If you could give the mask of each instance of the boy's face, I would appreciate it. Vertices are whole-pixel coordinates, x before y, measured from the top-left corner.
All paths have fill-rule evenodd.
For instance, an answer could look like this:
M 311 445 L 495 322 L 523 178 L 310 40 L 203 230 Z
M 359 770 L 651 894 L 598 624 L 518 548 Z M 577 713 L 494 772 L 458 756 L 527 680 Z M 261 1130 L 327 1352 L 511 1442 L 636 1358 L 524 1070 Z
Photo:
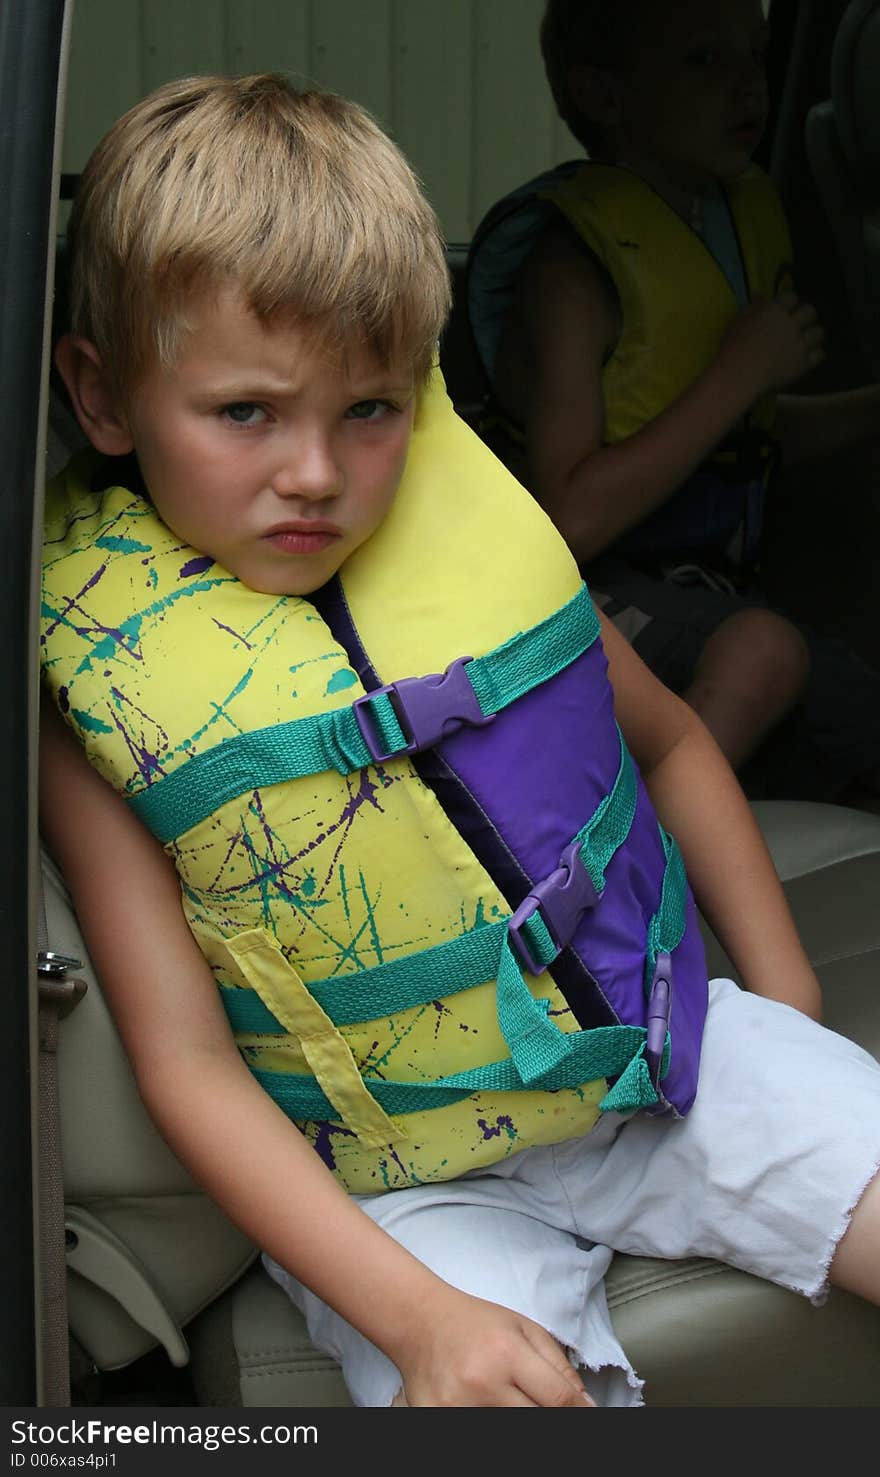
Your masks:
M 628 55 L 616 76 L 620 109 L 620 144 L 623 158 L 653 160 L 667 171 L 671 181 L 687 189 L 701 189 L 709 176 L 729 178 L 744 170 L 766 124 L 767 98 L 764 59 L 768 33 L 760 0 L 679 0 L 664 6 L 642 2 L 633 7 L 634 32 Z
M 305 595 L 321 586 L 376 529 L 390 508 L 404 469 L 413 420 L 414 392 L 410 374 L 385 370 L 364 347 L 335 357 L 300 325 L 261 322 L 231 290 L 214 299 L 198 300 L 187 315 L 190 326 L 173 369 L 154 366 L 137 384 L 124 414 L 146 485 L 159 515 L 180 539 L 213 558 L 251 588 L 269 594 Z

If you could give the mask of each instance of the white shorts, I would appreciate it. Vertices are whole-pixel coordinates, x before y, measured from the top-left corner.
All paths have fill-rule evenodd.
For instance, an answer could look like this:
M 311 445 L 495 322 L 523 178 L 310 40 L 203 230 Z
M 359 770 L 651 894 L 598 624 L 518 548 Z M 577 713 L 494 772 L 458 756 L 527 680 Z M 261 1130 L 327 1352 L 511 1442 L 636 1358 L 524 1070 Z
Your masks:
M 822 1302 L 831 1259 L 856 1204 L 880 1165 L 880 1066 L 858 1046 L 783 1005 L 746 994 L 729 980 L 712 980 L 697 1104 L 685 1119 L 608 1115 L 588 1136 L 530 1149 L 456 1180 L 356 1198 L 370 1217 L 451 1285 L 526 1315 L 546 1328 L 587 1372 L 586 1385 L 601 1405 L 641 1405 L 641 1383 L 615 1336 L 602 1282 L 614 1251 L 671 1259 L 696 1256 L 720 1260 Z M 339 1360 L 355 1405 L 388 1406 L 402 1383 L 387 1357 L 268 1257 L 266 1267 L 304 1313 L 313 1344 Z

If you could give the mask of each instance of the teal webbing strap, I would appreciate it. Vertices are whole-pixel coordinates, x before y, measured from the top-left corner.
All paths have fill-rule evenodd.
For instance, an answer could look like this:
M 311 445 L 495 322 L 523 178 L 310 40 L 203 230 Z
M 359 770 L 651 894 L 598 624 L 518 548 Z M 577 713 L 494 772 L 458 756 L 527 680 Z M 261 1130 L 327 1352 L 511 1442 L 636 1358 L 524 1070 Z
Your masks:
M 509 938 L 506 918 L 423 952 L 349 976 L 315 982 L 309 988 L 335 1024 L 350 1024 L 391 1014 L 495 978 L 499 1027 L 511 1053 L 509 1060 L 429 1084 L 370 1084 L 371 1091 L 386 1111 L 402 1113 L 429 1106 L 443 1106 L 479 1090 L 557 1089 L 608 1076 L 619 1078 L 600 1105 L 600 1111 L 630 1111 L 658 1103 L 644 1057 L 646 1031 L 635 1027 L 606 1027 L 565 1033 L 548 1018 L 548 1001 L 533 997 Z M 606 868 L 631 829 L 637 801 L 637 778 L 624 741 L 619 733 L 620 763 L 615 785 L 574 840 L 597 894 L 603 889 Z M 683 937 L 686 920 L 686 877 L 678 846 L 661 828 L 660 832 L 666 860 L 659 908 L 649 924 L 645 958 L 650 973 L 660 950 L 671 953 Z M 252 990 L 223 988 L 220 992 L 234 1030 L 281 1035 L 284 1030 Z M 332 1116 L 334 1111 L 312 1078 L 257 1073 L 268 1089 L 300 1094 L 288 1109 L 297 1118 Z M 545 966 L 560 952 L 537 909 L 521 926 L 534 959 Z M 661 1071 L 668 1065 L 668 1037 Z M 392 1087 L 400 1092 L 385 1099 Z
M 531 1040 L 538 1050 L 536 1071 L 544 1070 L 547 1049 L 538 1048 L 536 1037 L 552 1039 L 554 1053 L 559 1032 L 543 1016 L 535 1017 L 532 998 L 510 951 L 504 952 L 508 920 L 504 918 L 429 949 L 372 968 L 309 983 L 309 991 L 336 1025 L 348 1025 L 386 1016 L 456 993 L 486 981 L 499 979 L 499 1019 L 507 1042 Z M 634 767 L 621 737 L 621 763 L 611 791 L 576 837 L 597 892 L 604 886 L 604 873 L 612 856 L 630 833 L 637 791 Z M 221 997 L 233 1031 L 263 1034 L 284 1034 L 284 1029 L 251 989 L 220 986 Z M 558 952 L 539 912 L 535 912 L 522 927 L 534 957 L 545 965 L 551 963 Z M 534 1076 L 524 1055 L 521 1066 Z
M 604 888 L 606 870 L 613 856 L 629 835 L 635 813 L 638 791 L 636 770 L 618 726 L 620 750 L 619 769 L 612 789 L 574 839 L 579 846 L 581 858 L 598 893 Z
M 629 1112 L 656 1105 L 658 1099 L 644 1059 L 645 1028 L 631 1026 L 601 1027 L 569 1033 L 561 1032 L 548 1018 L 548 1001 L 533 998 L 509 944 L 505 939 L 498 968 L 499 1019 L 503 1014 L 515 1048 L 509 1059 L 423 1084 L 399 1083 L 365 1079 L 368 1089 L 387 1113 L 398 1114 L 446 1106 L 479 1091 L 557 1090 L 577 1087 L 605 1076 L 619 1079 L 599 1104 L 600 1112 Z M 686 920 L 686 879 L 680 853 L 674 841 L 663 832 L 663 842 L 667 860 L 661 892 L 661 904 L 649 928 L 648 951 L 661 941 L 670 953 L 680 941 Z M 310 1075 L 269 1073 L 252 1068 L 256 1077 L 290 1116 L 299 1120 L 314 1119 L 335 1121 L 336 1111 Z M 668 1035 L 661 1064 L 661 1078 L 668 1068 L 670 1045 Z M 497 925 L 474 931 L 477 936 L 495 934 Z M 224 991 L 224 996 L 251 994 L 245 991 Z M 547 948 L 556 951 L 545 929 Z M 530 941 L 539 947 L 539 932 Z
M 582 585 L 579 591 L 570 601 L 534 627 L 519 633 L 483 657 L 468 663 L 466 670 L 482 711 L 485 716 L 498 712 L 543 682 L 549 680 L 572 663 L 594 643 L 600 633 L 599 621 L 586 585 Z
M 219 985 L 220 997 L 232 1031 L 237 1034 L 251 1034 L 284 1035 L 288 1033 L 255 991 L 249 988 L 236 988 Z
M 193 756 L 183 766 L 134 796 L 126 797 L 130 808 L 163 844 L 175 839 L 226 802 L 248 792 L 296 777 L 334 769 L 346 775 L 372 762 L 350 706 L 257 730 L 226 740 L 202 754 Z
M 402 729 L 389 696 L 387 692 L 379 691 L 370 700 L 371 715 L 373 724 L 381 741 L 382 750 L 391 756 L 404 752 L 407 747 L 407 739 Z M 365 764 L 373 762 L 368 749 Z
M 499 1027 L 508 1047 L 518 1078 L 522 1084 L 532 1087 L 546 1074 L 562 1066 L 576 1052 L 579 1036 L 591 1036 L 592 1032 L 563 1033 L 548 1017 L 546 1001 L 534 997 L 527 986 L 522 968 L 509 943 L 505 942 L 499 966 L 497 985 L 497 1012 Z
M 628 1026 L 596 1028 L 564 1034 L 548 1017 L 548 1001 L 532 997 L 509 943 L 503 941 L 499 960 L 497 924 L 477 931 L 493 942 L 491 971 L 479 968 L 480 979 L 497 977 L 498 1015 L 512 1057 L 505 1063 L 444 1079 L 440 1083 L 414 1089 L 402 1084 L 397 1104 L 412 1101 L 416 1106 L 387 1106 L 381 1085 L 374 1095 L 388 1112 L 415 1111 L 417 1107 L 443 1106 L 479 1090 L 515 1090 L 582 1086 L 584 1082 L 621 1073 L 644 1041 L 644 1029 Z M 221 995 L 233 1031 L 278 1036 L 287 1033 L 253 990 L 221 988 Z M 426 999 L 449 996 L 468 987 L 457 980 L 435 981 L 434 993 L 424 992 Z M 329 990 L 321 1002 L 339 1025 L 348 1014 Z M 630 1108 L 657 1102 L 652 1088 Z M 313 1079 L 304 1077 L 296 1081 L 313 1084 L 314 1093 L 324 1098 Z M 358 982 L 363 983 L 368 975 L 378 975 L 382 967 L 364 973 Z M 370 1019 L 381 1013 L 374 1003 L 370 1015 L 354 1017 Z M 294 1116 L 316 1116 L 311 1110 Z M 277 1074 L 279 1080 L 286 1081 L 286 1074 Z
M 500 965 L 497 992 L 499 1026 L 508 1046 L 520 1081 L 536 1087 L 548 1074 L 563 1068 L 567 1059 L 578 1055 L 580 1036 L 590 1036 L 592 1032 L 561 1033 L 549 1019 L 543 1003 L 532 996 L 511 946 L 506 942 Z M 687 883 L 682 858 L 676 843 L 660 828 L 666 859 L 659 908 L 649 924 L 646 948 L 649 981 L 659 951 L 671 954 L 683 937 L 686 924 Z M 608 849 L 609 838 L 630 827 L 637 797 L 634 768 L 621 738 L 622 754 L 621 769 L 605 810 L 595 826 L 588 822 L 594 864 L 614 853 Z M 644 1056 L 644 1038 L 622 1075 L 600 1106 L 602 1111 L 628 1111 L 656 1104 L 658 1100 Z M 531 941 L 545 950 L 538 958 L 555 957 L 556 948 L 546 930 L 543 941 L 533 933 Z M 668 1032 L 663 1062 L 668 1062 L 669 1043 Z
M 231 799 L 259 788 L 329 770 L 349 775 L 373 762 L 351 706 L 232 737 L 190 760 L 126 802 L 163 845 L 175 839 Z M 484 717 L 493 715 L 568 666 L 595 642 L 600 625 L 585 585 L 577 594 L 550 617 L 486 654 L 467 663 L 466 672 Z M 370 717 L 391 757 L 406 750 L 407 742 L 389 694 L 381 691 L 370 700 Z
M 505 945 L 499 970 L 497 992 L 499 1025 L 522 1081 L 530 1084 L 574 1050 L 574 1036 L 559 1031 L 542 1010 L 528 988 L 518 960 L 510 945 Z M 611 790 L 575 838 L 579 856 L 598 896 L 604 887 L 605 872 L 613 856 L 629 835 L 638 798 L 635 769 L 619 728 L 620 760 L 617 777 Z M 536 910 L 518 932 L 527 931 L 527 941 L 536 962 L 543 965 L 552 963 L 559 951 Z
M 504 920 L 474 929 L 457 938 L 412 955 L 351 974 L 332 977 L 309 983 L 308 990 L 336 1026 L 354 1024 L 394 1014 L 441 997 L 448 997 L 479 984 L 495 980 L 508 921 Z M 285 1029 L 251 988 L 220 987 L 220 995 L 233 1031 L 261 1034 L 286 1034 Z
M 649 923 L 646 943 L 645 966 L 645 992 L 650 996 L 655 966 L 660 953 L 671 956 L 684 935 L 687 919 L 687 885 L 683 859 L 675 840 L 658 824 L 666 860 L 659 907 Z M 650 1098 L 657 1099 L 643 1046 L 625 1071 L 600 1104 L 600 1112 L 630 1111 L 634 1103 L 650 1104 Z M 664 1050 L 660 1068 L 660 1079 L 666 1069 L 670 1048 L 670 1035 L 667 1027 Z
M 446 1106 L 479 1091 L 557 1090 L 576 1087 L 603 1077 L 618 1079 L 599 1104 L 600 1112 L 631 1112 L 659 1102 L 644 1056 L 646 1031 L 634 1026 L 603 1027 L 564 1033 L 549 1020 L 547 1000 L 532 997 L 509 943 L 505 939 L 497 969 L 498 1013 L 512 1057 L 502 1062 L 456 1074 L 425 1085 L 367 1080 L 368 1089 L 387 1113 L 398 1114 Z M 650 924 L 647 953 L 662 946 L 670 953 L 682 939 L 686 920 L 686 881 L 681 855 L 673 839 L 661 832 L 667 860 L 661 892 L 661 905 Z M 336 1111 L 311 1076 L 268 1073 L 253 1068 L 255 1075 L 291 1117 L 335 1120 Z M 268 1021 L 277 1032 L 275 1018 L 264 1008 L 252 1004 L 250 1014 L 230 1015 L 235 1029 L 259 1030 Z M 499 925 L 491 925 L 453 942 L 460 945 L 476 936 L 494 948 Z M 670 1042 L 668 1033 L 660 1069 L 661 1078 L 668 1069 Z M 535 949 L 541 948 L 541 920 L 530 942 Z M 228 1011 L 228 997 L 252 995 L 250 991 L 223 991 Z M 452 994 L 448 982 L 437 982 L 438 993 Z M 555 946 L 544 928 L 545 948 L 555 954 Z M 332 1008 L 332 987 L 323 1003 Z M 435 965 L 446 946 L 440 946 Z M 379 975 L 381 967 L 365 974 Z
M 447 1076 L 430 1083 L 412 1083 L 365 1077 L 364 1082 L 370 1093 L 385 1112 L 395 1115 L 448 1106 L 477 1092 L 523 1091 L 526 1086 L 519 1077 L 510 1059 Z M 527 1087 L 547 1091 L 581 1088 L 586 1083 L 623 1073 L 643 1044 L 646 1035 L 643 1028 L 630 1026 L 596 1028 L 588 1032 L 574 1033 L 579 1046 L 558 1066 Z M 289 1116 L 298 1120 L 338 1121 L 338 1112 L 311 1075 L 270 1072 L 251 1066 L 254 1076 Z
M 660 832 L 666 858 L 659 910 L 652 918 L 649 926 L 646 950 L 646 980 L 649 984 L 658 953 L 664 952 L 671 955 L 682 939 L 686 925 L 687 882 L 683 859 L 677 843 L 661 826 Z

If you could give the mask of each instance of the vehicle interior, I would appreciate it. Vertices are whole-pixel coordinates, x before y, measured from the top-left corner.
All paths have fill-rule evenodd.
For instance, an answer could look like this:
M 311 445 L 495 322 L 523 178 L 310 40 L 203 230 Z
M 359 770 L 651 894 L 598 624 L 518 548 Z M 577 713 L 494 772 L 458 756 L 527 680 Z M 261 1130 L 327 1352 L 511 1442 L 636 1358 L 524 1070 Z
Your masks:
M 0 153 L 8 201 L 0 217 L 0 376 L 11 427 L 2 476 L 0 731 L 7 781 L 2 790 L 0 876 L 7 939 L 2 1094 L 2 1403 L 12 1405 L 344 1406 L 350 1403 L 337 1365 L 310 1346 L 302 1318 L 262 1269 L 257 1250 L 196 1187 L 152 1127 L 142 1107 L 60 875 L 39 847 L 35 798 L 37 754 L 37 600 L 43 485 L 78 438 L 50 373 L 51 341 L 64 320 L 64 228 L 79 169 L 111 121 L 158 82 L 189 72 L 283 70 L 354 97 L 373 110 L 411 157 L 442 219 L 455 289 L 455 310 L 441 346 L 441 364 L 456 408 L 474 422 L 486 391 L 463 307 L 467 246 L 484 210 L 513 186 L 581 150 L 555 116 L 536 43 L 543 0 L 449 0 L 440 8 L 345 0 L 202 0 L 185 7 L 156 0 L 5 0 L 0 29 Z M 870 381 L 880 364 L 880 303 L 874 282 L 880 153 L 880 0 L 771 0 L 771 124 L 757 157 L 778 184 L 792 224 L 800 294 L 817 306 L 827 334 L 827 359 L 804 389 L 838 390 Z M 612 1319 L 654 1406 L 879 1406 L 880 1311 L 836 1290 L 822 1309 L 738 1271 L 708 1261 L 664 1262 L 617 1255 L 606 1283 Z M 880 817 L 876 807 L 766 800 L 754 808 L 825 994 L 827 1022 L 880 1057 Z M 871 445 L 779 485 L 764 554 L 769 591 L 789 611 L 847 639 L 866 659 L 880 666 L 880 456 Z M 706 928 L 710 976 L 731 972 L 722 950 Z M 63 957 L 57 976 L 36 967 L 39 950 Z

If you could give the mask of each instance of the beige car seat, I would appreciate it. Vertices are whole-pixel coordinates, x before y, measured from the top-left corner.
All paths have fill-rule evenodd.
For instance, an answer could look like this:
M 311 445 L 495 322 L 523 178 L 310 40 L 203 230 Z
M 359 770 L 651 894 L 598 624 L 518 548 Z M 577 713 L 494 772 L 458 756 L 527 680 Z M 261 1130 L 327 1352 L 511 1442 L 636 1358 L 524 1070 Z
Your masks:
M 59 1071 L 68 1252 L 69 1322 L 76 1343 L 100 1370 L 120 1369 L 159 1343 L 176 1365 L 190 1360 L 197 1397 L 205 1405 L 311 1407 L 349 1404 L 337 1365 L 310 1346 L 301 1317 L 261 1268 L 255 1248 L 192 1183 L 148 1122 L 85 950 L 62 880 L 51 862 L 45 861 L 46 907 L 50 947 L 85 960 L 88 995 L 61 1024 Z M 607 1279 L 611 1316 L 654 1405 L 880 1405 L 880 1311 L 836 1292 L 823 1310 L 739 1272 L 706 1261 L 664 1262 L 617 1256 Z M 880 1055 L 880 817 L 836 807 L 790 802 L 765 802 L 755 807 L 807 947 L 825 987 L 828 1022 Z M 715 940 L 708 938 L 711 973 L 730 970 Z

